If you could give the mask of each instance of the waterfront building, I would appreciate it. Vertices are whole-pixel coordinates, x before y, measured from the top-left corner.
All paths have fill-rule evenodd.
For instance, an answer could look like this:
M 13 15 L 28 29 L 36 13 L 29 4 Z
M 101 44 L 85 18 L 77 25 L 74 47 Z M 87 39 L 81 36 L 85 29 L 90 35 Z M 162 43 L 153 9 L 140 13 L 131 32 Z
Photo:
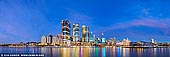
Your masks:
M 116 41 L 116 46 L 122 46 L 124 44 L 120 41 L 118 41 L 117 43 Z
M 152 42 L 139 41 L 137 42 L 130 42 L 130 46 L 152 46 Z
M 57 34 L 56 37 L 56 44 L 60 44 L 59 43 L 60 38 L 59 40 L 59 34 Z
M 71 46 L 71 40 L 69 40 L 68 39 L 66 47 L 67 46 Z
M 41 38 L 41 44 L 44 45 L 47 43 L 47 38 L 44 34 Z
M 104 33 L 102 31 L 102 43 L 105 43 L 106 41 L 105 36 L 104 38 Z
M 39 43 L 36 42 L 27 42 L 26 44 L 29 46 L 37 46 L 35 45 Z
M 73 42 L 79 42 L 80 38 L 80 27 L 79 23 L 74 23 L 73 26 Z
M 154 43 L 156 41 L 153 39 L 151 39 L 151 42 Z
M 90 36 L 90 40 L 88 41 L 92 42 L 95 42 L 95 36 L 91 31 Z
M 156 40 L 152 38 L 151 41 L 151 43 L 156 44 Z
M 56 43 L 58 45 L 62 44 L 63 42 L 62 34 L 57 34 L 56 37 L 57 40 Z
M 86 36 L 86 26 L 84 24 L 82 27 L 82 42 L 85 42 L 86 38 L 85 40 Z
M 151 42 L 153 45 L 157 45 L 157 44 L 156 40 L 152 38 L 151 41 Z
M 67 44 L 67 41 L 70 40 L 70 22 L 67 20 L 62 20 L 62 30 L 63 42 L 64 45 Z
M 114 37 L 113 40 L 113 45 L 116 45 L 116 37 Z
M 151 42 L 147 42 L 143 41 L 142 45 L 143 43 L 143 46 L 151 46 L 153 44 Z
M 123 43 L 119 38 L 116 42 L 116 46 L 122 46 L 123 44 Z
M 106 40 L 106 45 L 109 46 L 110 46 L 110 44 L 109 40 Z
M 82 28 L 82 42 L 89 42 L 90 34 L 90 30 L 88 26 L 83 25 Z
M 58 38 L 54 37 L 52 39 L 52 45 L 56 45 L 57 43 L 57 39 Z
M 98 41 L 98 37 L 95 38 L 95 42 L 97 45 Z
M 112 37 L 114 38 L 110 38 L 110 44 L 111 46 L 116 45 L 116 37 Z
M 111 39 L 109 41 L 111 46 L 113 46 L 113 38 L 109 38 Z
M 52 44 L 52 39 L 53 37 L 50 33 L 47 38 L 47 44 L 50 44 L 48 45 Z
M 130 46 L 137 46 L 137 42 L 130 42 Z
M 102 39 L 100 38 L 96 38 L 97 42 L 98 43 L 102 43 Z
M 123 39 L 123 45 L 126 46 L 130 46 L 130 42 L 132 41 L 128 40 L 128 37 L 127 39 Z
M 27 45 L 23 42 L 21 42 L 20 41 L 19 46 L 22 46 Z

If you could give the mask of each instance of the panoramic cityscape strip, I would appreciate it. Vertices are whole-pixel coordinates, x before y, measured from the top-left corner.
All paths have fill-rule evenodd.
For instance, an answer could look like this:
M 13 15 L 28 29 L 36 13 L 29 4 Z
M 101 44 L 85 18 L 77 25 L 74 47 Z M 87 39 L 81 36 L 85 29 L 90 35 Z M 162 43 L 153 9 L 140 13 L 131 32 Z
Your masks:
M 170 57 L 170 0 L 0 0 L 0 57 Z
M 92 33 L 92 31 L 90 31 L 90 27 L 85 25 L 82 25 L 82 28 L 81 25 L 79 23 L 75 23 L 73 24 L 73 28 L 71 29 L 69 20 L 62 20 L 61 24 L 62 30 L 62 34 L 58 34 L 55 36 L 54 36 L 51 34 L 47 35 L 49 36 L 43 35 L 42 34 L 41 41 L 42 42 L 26 42 L 28 43 L 21 42 L 17 44 L 0 44 L 0 46 L 18 47 L 37 46 L 43 47 L 46 46 L 63 47 L 73 47 L 77 46 L 86 47 L 97 47 L 114 46 L 119 46 L 127 48 L 137 48 L 141 47 L 143 48 L 160 47 L 169 47 L 170 45 L 170 43 L 166 43 L 166 42 L 159 43 L 155 40 L 152 37 L 151 41 L 147 42 L 145 41 L 141 41 L 133 42 L 128 39 L 128 38 L 121 40 L 116 40 L 116 37 L 110 38 L 111 39 L 106 39 L 103 32 L 101 32 L 101 36 L 103 37 L 96 37 L 95 34 Z M 73 34 L 71 37 L 71 33 Z M 73 30 L 72 31 L 72 32 L 69 31 Z M 82 35 L 79 34 L 81 33 Z

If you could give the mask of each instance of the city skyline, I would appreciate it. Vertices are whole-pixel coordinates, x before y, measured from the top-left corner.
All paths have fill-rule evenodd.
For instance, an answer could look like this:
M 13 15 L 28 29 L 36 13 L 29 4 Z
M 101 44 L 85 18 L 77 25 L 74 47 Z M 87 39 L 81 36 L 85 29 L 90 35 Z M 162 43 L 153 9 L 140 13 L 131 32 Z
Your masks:
M 53 35 L 61 34 L 61 20 L 66 19 L 70 20 L 71 30 L 70 28 L 71 36 L 73 35 L 72 30 L 74 22 L 75 23 L 79 23 L 81 29 L 82 25 L 86 25 L 90 27 L 90 31 L 91 31 L 97 36 L 102 38 L 101 33 L 104 32 L 105 34 L 106 39 L 110 39 L 111 38 L 116 37 L 116 39 L 123 39 L 128 37 L 131 41 L 139 41 L 141 40 L 146 41 L 150 41 L 151 37 L 159 41 L 157 42 L 169 42 L 170 40 L 170 16 L 170 11 L 168 11 L 170 8 L 168 5 L 170 1 L 163 1 L 159 0 L 155 1 L 154 0 L 148 1 L 142 1 L 138 0 L 129 2 L 127 1 L 89 1 L 54 1 L 50 1 L 40 0 L 42 1 L 34 0 L 24 0 L 26 1 L 18 0 L 12 0 L 14 1 L 7 0 L 4 0 L 0 1 L 0 20 L 1 18 L 0 25 L 0 43 L 17 43 L 22 41 L 25 42 L 34 41 L 38 42 L 42 41 L 40 39 L 43 34 L 47 35 L 51 33 Z

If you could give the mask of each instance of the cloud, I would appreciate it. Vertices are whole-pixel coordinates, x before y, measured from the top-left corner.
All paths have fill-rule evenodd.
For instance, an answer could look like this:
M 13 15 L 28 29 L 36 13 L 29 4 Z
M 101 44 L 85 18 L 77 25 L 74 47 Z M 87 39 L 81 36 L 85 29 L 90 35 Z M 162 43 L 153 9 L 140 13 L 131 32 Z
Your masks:
M 141 10 L 141 14 L 144 16 L 150 16 L 150 13 L 151 9 L 149 8 L 145 8 Z
M 153 18 L 143 18 L 141 19 L 136 19 L 132 21 L 128 22 L 120 23 L 115 24 L 109 27 L 107 30 L 120 29 L 124 29 L 129 27 L 140 26 L 145 26 L 155 28 L 166 29 L 170 28 L 169 24 L 170 25 L 169 21 L 170 23 L 170 19 L 169 18 L 165 19 L 161 19 L 155 18 L 157 19 Z
M 170 20 L 169 18 L 142 18 L 140 19 L 136 19 L 131 21 L 118 23 L 116 24 L 111 25 L 113 26 L 103 27 L 102 29 L 94 31 L 99 34 L 97 35 L 100 35 L 101 31 L 102 32 L 106 33 L 106 36 L 109 37 L 117 36 L 120 37 L 129 37 L 130 39 L 143 40 L 148 40 L 153 37 L 160 40 L 162 39 L 164 42 L 165 39 L 168 39 L 170 38 L 169 35 L 170 37 L 170 25 L 169 27 L 170 23 L 169 24 Z M 165 38 L 163 39 L 161 38 Z
M 89 16 L 86 14 L 82 12 L 78 12 L 78 11 L 72 9 L 66 8 L 67 11 L 68 9 L 68 18 L 69 18 L 71 22 L 80 22 L 81 20 L 81 24 L 89 24 L 89 25 L 93 22 L 91 22 L 93 18 L 90 16 Z
M 170 25 L 169 20 L 170 22 L 170 19 L 156 19 L 158 20 L 154 19 L 142 19 L 140 20 L 136 20 L 130 23 L 130 26 L 145 26 L 158 28 L 162 28 L 167 29 L 165 28 L 170 28 L 170 26 L 167 25 Z
M 1 19 L 0 24 L 0 37 L 1 35 L 0 39 L 4 39 L 2 40 L 6 42 L 4 43 L 11 43 L 23 41 L 25 42 L 26 41 L 30 41 L 34 40 L 34 41 L 39 39 L 38 36 L 41 35 L 37 33 L 40 32 L 44 31 L 39 29 L 43 29 L 47 27 L 45 23 L 49 23 L 48 22 L 45 18 L 44 13 L 41 12 L 40 8 L 33 8 L 28 7 L 28 4 L 25 4 L 20 1 L 5 1 L 7 2 L 2 1 L 0 5 L 0 21 Z M 34 6 L 36 7 L 36 5 Z M 2 43 L 1 41 L 0 43 Z

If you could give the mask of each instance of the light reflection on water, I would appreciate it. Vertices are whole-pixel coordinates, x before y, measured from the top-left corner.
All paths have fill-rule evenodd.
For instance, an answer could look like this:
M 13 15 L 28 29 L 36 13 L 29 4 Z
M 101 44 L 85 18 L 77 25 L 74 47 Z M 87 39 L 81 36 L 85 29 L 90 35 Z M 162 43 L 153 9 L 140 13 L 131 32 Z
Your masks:
M 90 48 L 86 47 L 81 48 L 83 47 L 68 48 L 64 48 L 50 47 L 17 47 L 19 48 L 15 47 L 0 47 L 0 53 L 44 53 L 46 57 L 170 57 L 170 48 L 130 48 L 114 47 L 105 47 L 101 48 L 95 47 L 96 48 L 88 47 Z

